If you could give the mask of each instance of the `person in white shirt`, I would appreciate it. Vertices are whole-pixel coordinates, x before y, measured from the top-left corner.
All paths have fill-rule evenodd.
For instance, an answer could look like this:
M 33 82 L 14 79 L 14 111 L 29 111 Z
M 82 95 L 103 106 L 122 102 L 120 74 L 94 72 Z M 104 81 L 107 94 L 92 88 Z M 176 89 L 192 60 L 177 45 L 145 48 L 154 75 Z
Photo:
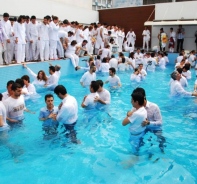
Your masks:
M 143 54 L 141 53 L 140 48 L 137 48 L 137 51 L 134 56 L 136 65 L 137 68 L 138 66 L 138 65 L 142 63 L 143 58 Z
M 12 89 L 11 88 L 14 83 L 14 81 L 13 80 L 9 80 L 7 83 L 7 87 L 6 85 L 7 91 L 3 92 L 2 95 L 3 95 L 2 100 L 3 102 L 12 95 Z
M 188 58 L 189 64 L 190 62 L 191 67 L 194 67 L 196 62 L 195 50 L 192 50 L 190 53 L 189 57 Z
M 99 50 L 99 53 L 102 53 L 100 54 L 101 56 L 101 60 L 104 58 L 110 57 L 111 55 L 110 46 L 108 45 L 106 45 L 106 47 Z
M 3 35 L 3 43 L 5 51 L 4 54 L 4 60 L 6 64 L 10 64 L 11 62 L 11 57 L 10 48 L 11 50 L 10 39 L 12 35 L 13 37 L 14 33 L 12 29 L 11 24 L 9 20 L 9 15 L 8 13 L 4 13 L 3 16 L 3 20 L 1 20 L 0 24 L 1 22 L 1 24 Z
M 4 101 L 4 103 L 6 110 L 7 118 L 6 118 L 9 125 L 14 125 L 16 123 L 22 123 L 22 122 L 24 118 L 24 110 L 26 109 L 25 107 L 25 103 L 23 95 L 21 95 L 22 91 L 22 88 L 20 84 L 18 83 L 14 83 L 11 88 L 13 92 L 11 96 Z
M 36 90 L 34 85 L 30 83 L 30 79 L 28 75 L 24 75 L 20 78 L 24 81 L 25 87 L 26 87 L 28 92 L 27 95 L 35 95 L 36 94 Z
M 121 83 L 120 79 L 116 74 L 116 69 L 114 68 L 109 68 L 109 75 L 110 75 L 105 83 L 109 83 L 109 86 L 114 89 L 117 88 L 121 87 Z
M 145 29 L 142 34 L 143 38 L 143 49 L 145 49 L 145 44 L 147 48 L 147 52 L 148 51 L 149 47 L 150 36 L 150 32 L 145 25 Z
M 97 32 L 96 35 L 95 52 L 96 54 L 100 53 L 98 52 L 100 48 L 101 50 L 104 46 L 104 39 L 103 32 L 103 28 L 99 22 L 97 25 L 98 27 L 96 31 Z
M 43 86 L 47 83 L 47 79 L 48 80 L 46 75 L 44 71 L 43 70 L 39 70 L 38 73 L 39 74 L 36 74 L 29 68 L 24 64 L 23 63 L 23 67 L 26 68 L 29 73 L 34 79 L 35 80 L 31 83 L 34 85 L 39 86 Z
M 176 58 L 175 63 L 179 63 L 183 60 L 181 59 L 184 59 L 183 53 L 181 52 L 180 52 L 178 57 Z
M 170 47 L 170 50 L 168 51 L 173 52 L 174 52 L 174 50 L 176 39 L 176 32 L 173 31 L 173 28 L 170 28 L 169 42 L 171 38 L 172 40 L 173 38 L 173 47 Z
M 79 140 L 77 140 L 75 126 L 77 122 L 78 116 L 78 104 L 76 99 L 72 96 L 68 94 L 67 95 L 67 91 L 65 87 L 61 85 L 58 85 L 54 90 L 54 92 L 62 101 L 60 105 L 59 106 L 59 110 L 57 115 L 53 115 L 54 120 L 56 120 L 60 123 L 64 125 L 65 129 L 65 132 L 69 132 L 65 135 L 70 138 L 72 143 L 78 144 L 79 142 Z
M 76 54 L 80 48 L 77 46 L 77 42 L 74 40 L 69 44 L 70 43 L 66 43 L 66 50 L 65 55 L 66 57 L 71 59 L 72 64 L 76 71 L 79 69 L 79 65 L 78 67 L 79 61 L 79 56 L 76 55 Z
M 118 60 L 114 57 L 116 56 L 112 55 L 110 61 L 109 59 L 109 63 L 110 67 L 112 67 L 116 69 L 117 71 L 118 67 Z
M 25 58 L 26 62 L 28 62 L 32 60 L 33 60 L 32 53 L 31 45 L 30 40 L 29 28 L 30 22 L 30 18 L 29 16 L 25 16 L 25 24 L 24 22 L 25 26 L 25 30 L 26 38 L 25 36 L 26 41 L 25 50 Z
M 147 77 L 147 73 L 143 68 L 143 64 L 139 64 L 138 71 L 139 69 L 139 74 L 141 74 L 142 79 L 145 79 L 146 75 Z
M 58 85 L 59 79 L 58 75 L 54 72 L 57 72 L 55 71 L 55 67 L 54 66 L 50 66 L 49 68 L 49 72 L 50 76 L 48 78 L 47 82 L 44 86 L 50 89 L 51 90 L 52 90 Z
M 194 93 L 186 91 L 184 89 L 181 85 L 180 81 L 181 77 L 181 74 L 176 71 L 174 71 L 171 75 L 171 77 L 173 80 L 170 85 L 170 90 L 171 96 L 176 96 L 174 97 L 183 96 L 197 96 L 197 93 Z
M 128 65 L 131 65 L 128 67 L 132 70 L 134 70 L 136 65 L 134 54 L 134 52 L 131 52 L 129 55 L 128 61 Z
M 131 101 L 132 105 L 134 108 L 132 111 L 132 112 L 128 117 L 128 112 L 127 114 L 127 118 L 126 116 L 122 122 L 122 125 L 125 126 L 129 124 L 130 124 L 129 130 L 130 134 L 130 136 L 129 141 L 132 149 L 132 153 L 135 155 L 138 155 L 141 140 L 145 133 L 145 131 L 146 127 L 141 125 L 143 121 L 146 121 L 147 117 L 147 112 L 145 108 L 144 107 L 144 97 L 141 93 L 137 92 L 133 92 L 131 95 L 132 97 Z
M 97 55 L 97 57 L 94 64 L 95 64 L 97 71 L 100 71 L 101 62 L 100 55 Z
M 188 63 L 187 62 L 183 68 L 182 68 L 183 70 L 182 74 L 187 80 L 192 78 L 191 77 L 190 64 Z
M 157 63 L 154 57 L 155 55 L 155 53 L 151 53 L 151 57 L 147 59 L 147 68 L 146 66 L 147 71 L 155 72 L 153 71 L 155 71 L 155 67 L 157 64 Z
M 105 105 L 109 105 L 111 102 L 111 96 L 109 91 L 104 88 L 103 87 L 103 82 L 104 81 L 100 80 L 95 81 L 98 83 L 99 87 L 97 91 L 97 92 L 99 96 L 94 99 L 95 101 L 101 104 Z
M 30 18 L 31 21 L 28 26 L 28 30 L 30 38 L 29 38 L 30 40 L 32 53 L 32 57 L 35 62 L 36 60 L 37 62 L 38 58 L 40 51 L 40 47 L 39 49 L 40 45 L 39 41 L 38 28 L 39 26 L 36 20 L 36 17 L 35 16 L 31 16 L 31 20 Z
M 83 57 L 85 55 L 89 55 L 87 48 L 87 45 L 88 41 L 87 40 L 83 40 L 83 41 L 77 44 L 78 50 L 77 48 L 77 53 L 76 53 L 79 57 Z
M 15 27 L 15 40 L 17 52 L 16 61 L 18 63 L 23 63 L 25 59 L 25 53 L 26 37 L 26 31 L 24 21 L 25 23 L 25 16 L 19 16 L 18 20 Z
M 177 62 L 175 66 L 175 70 L 179 68 L 183 68 L 185 65 L 185 59 L 182 59 L 180 63 Z
M 131 82 L 137 82 L 138 83 L 142 81 L 142 76 L 139 71 L 138 68 L 135 68 L 133 73 L 131 74 L 130 78 Z
M 109 64 L 109 58 L 103 58 L 102 61 L 100 68 L 100 70 L 102 73 L 106 73 L 109 72 L 110 65 Z
M 68 37 L 68 33 L 65 31 L 60 29 L 58 32 L 58 38 L 59 38 L 57 42 L 57 49 L 59 58 L 63 59 L 64 57 L 64 50 L 63 45 L 65 45 L 65 43 Z
M 164 54 L 160 52 L 159 57 L 159 65 L 162 70 L 164 70 L 166 67 L 166 63 L 164 58 Z
M 38 28 L 38 39 L 40 43 L 40 57 L 41 61 L 42 61 L 46 60 L 45 61 L 49 60 L 49 25 L 47 17 L 44 17 L 43 22 L 41 22 Z
M 49 27 L 49 42 L 50 48 L 49 46 L 50 50 L 50 59 L 52 60 L 54 60 L 58 59 L 57 54 L 57 50 L 56 52 L 57 46 L 57 42 L 59 38 L 58 37 L 59 24 L 58 23 L 58 17 L 54 16 L 52 17 L 53 21 L 50 22 Z
M 128 66 L 126 62 L 126 58 L 124 56 L 124 55 L 120 57 L 118 61 L 118 70 L 123 72 L 124 71 L 128 68 Z
M 81 107 L 86 109 L 88 110 L 96 108 L 97 104 L 97 101 L 95 99 L 99 98 L 99 96 L 97 92 L 97 91 L 99 88 L 99 84 L 95 81 L 91 81 L 90 88 L 90 94 L 89 94 L 86 96 L 85 96 L 81 105 Z
M 2 98 L 3 96 L 0 92 L 0 132 L 2 132 L 9 129 L 9 127 L 7 123 L 6 122 L 6 109 L 2 101 Z
M 76 39 L 77 43 L 81 43 L 84 39 L 83 26 L 82 24 L 79 24 L 77 29 L 76 30 Z
M 197 94 L 197 78 L 195 81 L 194 88 L 194 92 L 196 92 Z
M 130 52 L 130 53 L 134 51 L 134 47 L 129 47 L 127 42 L 127 38 L 124 38 L 123 43 L 123 45 L 124 51 L 129 52 Z
M 81 83 L 82 87 L 86 87 L 90 86 L 91 82 L 96 80 L 96 76 L 95 71 L 96 73 L 96 68 L 94 64 L 93 63 L 90 67 L 90 70 L 83 74 L 83 75 L 80 80 L 80 85 Z
M 136 36 L 133 30 L 132 31 L 132 27 L 128 33 L 127 33 L 126 37 L 128 41 L 128 46 L 130 46 L 130 43 L 132 47 L 135 48 L 135 44 Z

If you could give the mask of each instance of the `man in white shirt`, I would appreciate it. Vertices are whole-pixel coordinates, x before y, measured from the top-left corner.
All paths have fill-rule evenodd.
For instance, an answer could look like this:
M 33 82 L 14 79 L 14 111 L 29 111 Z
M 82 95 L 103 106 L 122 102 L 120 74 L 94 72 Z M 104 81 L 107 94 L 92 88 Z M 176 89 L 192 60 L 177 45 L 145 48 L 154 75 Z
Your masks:
M 183 70 L 182 74 L 187 80 L 192 78 L 191 77 L 190 64 L 188 63 L 186 63 L 184 67 L 181 69 Z
M 12 29 L 11 24 L 9 20 L 9 15 L 8 13 L 4 13 L 3 16 L 3 20 L 1 20 L 1 23 L 0 21 L 2 28 L 2 30 L 4 38 L 4 43 L 3 41 L 5 51 L 4 54 L 4 58 L 5 64 L 9 64 L 11 63 L 10 44 L 10 37 L 14 35 L 14 33 Z
M 57 49 L 59 58 L 63 59 L 64 57 L 64 50 L 63 46 L 65 43 L 68 37 L 68 33 L 65 31 L 61 29 L 59 29 L 58 34 L 58 38 L 59 38 L 57 42 Z
M 110 61 L 109 59 L 109 64 L 112 69 L 112 67 L 115 68 L 117 71 L 118 67 L 118 60 L 114 57 L 116 56 L 112 55 Z
M 66 131 L 64 131 L 69 133 L 65 135 L 70 138 L 72 143 L 76 143 L 75 144 L 79 143 L 76 136 L 76 131 L 74 128 L 77 122 L 78 116 L 78 104 L 75 98 L 67 93 L 67 91 L 65 87 L 61 85 L 58 85 L 54 90 L 54 92 L 62 101 L 60 105 L 59 106 L 59 110 L 57 116 L 53 114 L 53 118 L 57 120 L 58 122 L 63 124 L 65 128 Z
M 137 66 L 143 62 L 143 55 L 140 50 L 140 48 L 137 48 L 137 51 L 134 55 L 135 60 L 136 64 L 136 67 L 139 67 Z
M 96 72 L 95 74 L 96 70 L 96 67 L 93 63 L 90 67 L 90 70 L 83 74 L 83 75 L 80 80 L 80 84 L 84 87 L 90 86 L 91 82 L 96 80 Z
M 141 73 L 142 79 L 145 79 L 146 75 L 147 77 L 147 73 L 143 68 L 143 64 L 139 64 L 138 70 L 139 72 L 140 75 Z
M 12 89 L 11 88 L 14 83 L 14 82 L 15 81 L 11 80 L 7 82 L 7 91 L 3 92 L 2 95 L 3 95 L 2 100 L 3 102 L 12 95 Z
M 143 38 L 143 49 L 145 49 L 145 45 L 146 43 L 147 50 L 148 52 L 149 46 L 150 36 L 150 32 L 145 25 L 145 29 L 142 34 Z
M 30 83 L 30 79 L 28 75 L 25 75 L 20 78 L 24 81 L 25 87 L 26 87 L 28 92 L 27 95 L 35 95 L 36 93 L 36 89 L 34 85 Z
M 105 83 L 109 83 L 109 86 L 114 89 L 117 88 L 121 87 L 121 83 L 120 79 L 116 74 L 116 69 L 114 68 L 109 68 L 109 75 L 110 75 Z
M 38 39 L 40 43 L 40 57 L 41 61 L 42 61 L 46 60 L 45 61 L 49 60 L 49 26 L 47 17 L 44 17 L 43 22 L 39 25 L 38 30 Z
M 137 92 L 133 92 L 131 95 L 132 97 L 131 102 L 134 108 L 132 111 L 132 114 L 129 115 L 129 117 L 127 112 L 127 117 L 123 120 L 122 125 L 125 126 L 128 124 L 130 124 L 129 130 L 130 134 L 130 138 L 129 141 L 131 145 L 133 154 L 138 155 L 138 153 L 140 145 L 141 140 L 145 132 L 146 127 L 141 125 L 143 121 L 146 121 L 147 117 L 147 112 L 145 108 L 144 107 L 144 97 L 141 93 Z
M 26 16 L 26 20 L 24 24 L 25 24 L 25 30 L 26 36 L 25 40 L 26 38 L 25 52 L 26 62 L 33 60 L 32 55 L 32 50 L 30 40 L 29 26 L 30 24 L 30 17 L 28 16 Z
M 97 55 L 100 48 L 101 50 L 104 46 L 104 41 L 103 28 L 99 22 L 98 25 L 97 23 L 98 27 L 96 31 L 97 31 L 96 38 L 95 48 L 95 52 Z
M 104 88 L 103 87 L 103 82 L 104 81 L 100 80 L 95 81 L 98 83 L 99 87 L 97 91 L 97 92 L 99 96 L 94 99 L 95 101 L 101 104 L 106 105 L 110 104 L 111 102 L 111 96 L 109 91 Z
M 181 77 L 181 74 L 176 71 L 174 71 L 171 75 L 171 77 L 173 80 L 170 85 L 170 90 L 171 96 L 197 96 L 197 93 L 188 92 L 184 90 L 184 89 L 181 85 L 180 81 Z
M 50 59 L 53 60 L 58 59 L 57 56 L 57 50 L 56 52 L 57 46 L 57 42 L 59 38 L 58 37 L 59 24 L 58 23 L 58 17 L 54 16 L 53 18 L 53 22 L 52 20 L 49 25 L 50 27 L 49 34 L 50 50 Z
M 172 30 L 174 29 L 172 28 L 170 28 L 169 40 L 169 42 L 171 38 L 172 38 L 174 42 L 173 47 L 170 48 L 170 51 L 173 52 L 174 52 L 174 50 L 176 39 L 176 32 Z
M 28 26 L 28 30 L 30 38 L 29 38 L 30 40 L 32 53 L 32 57 L 34 61 L 37 61 L 38 60 L 38 56 L 40 51 L 40 45 L 38 37 L 39 37 L 38 34 L 38 29 L 39 25 L 38 24 L 36 21 L 36 17 L 35 16 L 31 16 L 31 21 Z
M 24 118 L 24 113 L 23 115 L 25 108 L 25 103 L 23 95 L 21 95 L 22 91 L 22 88 L 20 84 L 16 83 L 14 83 L 11 88 L 13 92 L 11 96 L 4 101 L 4 103 L 6 110 L 7 116 L 7 120 L 10 125 L 13 125 L 17 123 L 22 123 L 22 122 Z
M 48 77 L 47 84 L 44 86 L 46 87 L 50 89 L 50 90 L 54 90 L 54 89 L 58 84 L 59 78 L 57 74 L 56 75 L 55 71 L 56 73 L 55 68 L 54 66 L 50 66 L 49 68 L 49 72 L 50 76 Z
M 132 27 L 129 32 L 128 32 L 126 36 L 128 45 L 129 48 L 130 44 L 131 44 L 132 47 L 135 48 L 135 44 L 136 36 L 133 30 L 132 31 Z
M 99 98 L 99 96 L 97 92 L 98 88 L 99 88 L 99 84 L 95 81 L 92 81 L 90 85 L 90 94 L 89 94 L 86 96 L 85 96 L 81 105 L 81 107 L 89 110 L 90 109 L 94 109 L 96 107 L 97 103 L 97 101 L 95 99 Z
M 0 132 L 2 132 L 9 129 L 9 127 L 7 123 L 6 122 L 6 110 L 4 104 L 3 105 L 2 98 L 3 96 L 0 92 Z

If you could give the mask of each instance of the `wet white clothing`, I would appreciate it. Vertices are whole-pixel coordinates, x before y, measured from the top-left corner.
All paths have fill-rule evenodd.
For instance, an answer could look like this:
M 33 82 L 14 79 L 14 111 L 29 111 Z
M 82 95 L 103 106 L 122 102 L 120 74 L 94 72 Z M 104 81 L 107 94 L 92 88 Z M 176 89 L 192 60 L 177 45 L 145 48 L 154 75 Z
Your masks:
M 96 97 L 99 97 L 99 95 L 96 91 L 95 93 L 92 93 L 88 94 L 84 102 L 83 103 L 86 107 L 84 108 L 88 109 L 92 109 L 96 107 L 97 103 L 97 102 L 94 101 Z
M 90 85 L 92 81 L 96 81 L 96 74 L 94 73 L 91 74 L 88 70 L 86 73 L 84 73 L 80 80 L 81 83 L 83 83 L 83 86 L 90 86 Z
M 170 90 L 171 96 L 190 96 L 193 94 L 190 92 L 185 91 L 183 87 L 182 87 L 180 82 L 176 80 L 173 80 L 170 85 Z

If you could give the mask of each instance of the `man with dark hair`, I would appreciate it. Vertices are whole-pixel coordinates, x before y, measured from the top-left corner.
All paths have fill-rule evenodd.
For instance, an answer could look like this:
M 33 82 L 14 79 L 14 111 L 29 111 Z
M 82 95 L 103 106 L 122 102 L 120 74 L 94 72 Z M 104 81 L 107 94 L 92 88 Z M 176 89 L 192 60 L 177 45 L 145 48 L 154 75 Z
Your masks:
M 130 128 L 129 129 L 130 133 L 130 137 L 129 141 L 131 145 L 133 154 L 137 155 L 139 150 L 140 142 L 144 134 L 145 130 L 145 126 L 141 126 L 142 122 L 146 120 L 147 116 L 147 112 L 145 108 L 144 107 L 144 95 L 143 97 L 142 93 L 133 91 L 133 92 L 131 95 L 132 98 L 131 101 L 132 104 L 135 109 L 132 114 L 131 116 L 128 116 L 123 120 L 122 125 L 125 126 L 128 124 L 130 124 Z
M 76 99 L 72 96 L 68 94 L 66 89 L 63 85 L 59 85 L 55 87 L 54 91 L 57 96 L 62 100 L 61 104 L 59 105 L 59 109 L 58 113 L 56 117 L 54 115 L 54 117 L 58 122 L 63 124 L 66 130 L 67 131 L 70 133 L 66 134 L 71 138 L 71 142 L 76 143 L 78 143 L 78 141 L 76 137 L 76 132 L 74 128 L 76 124 L 78 117 L 78 105 Z
M 10 51 L 11 47 L 10 42 L 11 34 L 13 37 L 14 33 L 11 26 L 11 22 L 9 20 L 9 15 L 8 13 L 4 13 L 3 16 L 3 20 L 1 20 L 0 24 L 1 24 L 3 35 L 4 41 L 3 39 L 4 50 L 5 48 L 4 56 L 4 60 L 5 64 L 10 64 L 11 62 L 11 56 Z
M 116 69 L 112 67 L 113 68 L 109 68 L 109 75 L 110 75 L 105 83 L 109 83 L 110 87 L 112 88 L 116 88 L 121 87 L 121 84 L 120 79 L 116 74 Z
M 28 75 L 25 75 L 20 78 L 23 80 L 25 87 L 25 89 L 26 87 L 28 92 L 27 95 L 31 95 L 36 94 L 36 90 L 34 85 L 30 83 L 30 79 Z
M 25 103 L 23 95 L 21 95 L 22 93 L 22 86 L 18 83 L 14 83 L 11 88 L 13 92 L 11 96 L 4 101 L 4 103 L 6 110 L 7 116 L 7 120 L 9 124 L 18 123 L 22 123 L 22 122 L 24 118 L 24 113 L 23 115 L 25 108 Z
M 41 108 L 39 116 L 39 120 L 43 122 L 42 126 L 46 136 L 51 135 L 57 134 L 58 122 L 55 120 L 54 115 L 57 115 L 58 111 L 58 107 L 54 106 L 54 98 L 52 94 L 47 94 L 46 96 L 45 94 L 45 99 L 46 107 Z
M 49 72 L 50 76 L 48 77 L 47 84 L 44 86 L 50 88 L 52 90 L 58 85 L 58 81 L 59 81 L 58 75 L 55 74 L 55 67 L 53 66 L 49 66 Z
M 7 91 L 3 92 L 2 95 L 3 95 L 2 100 L 3 102 L 12 95 L 12 91 L 11 88 L 14 83 L 14 82 L 15 81 L 11 80 L 7 82 Z
M 97 97 L 96 97 L 94 101 L 99 102 L 101 104 L 107 105 L 110 104 L 111 100 L 111 96 L 108 90 L 104 89 L 103 86 L 103 82 L 104 81 L 100 80 L 95 81 L 98 83 L 99 87 L 97 91 L 97 92 L 99 96 Z
M 81 57 L 85 55 L 86 54 L 88 54 L 88 50 L 86 44 L 87 46 L 88 41 L 87 40 L 83 40 L 83 42 L 77 44 L 78 50 L 78 56 Z
M 99 98 L 99 96 L 97 92 L 98 88 L 99 88 L 99 84 L 95 81 L 92 81 L 90 85 L 90 94 L 89 94 L 86 96 L 85 96 L 81 105 L 82 108 L 91 109 L 95 108 L 97 104 L 97 101 L 94 100 L 97 98 Z
M 96 80 L 96 76 L 95 71 L 96 71 L 96 67 L 93 63 L 90 67 L 90 70 L 83 74 L 83 75 L 80 80 L 80 84 L 84 87 L 86 87 L 90 85 L 91 83 L 91 81 L 95 81 Z

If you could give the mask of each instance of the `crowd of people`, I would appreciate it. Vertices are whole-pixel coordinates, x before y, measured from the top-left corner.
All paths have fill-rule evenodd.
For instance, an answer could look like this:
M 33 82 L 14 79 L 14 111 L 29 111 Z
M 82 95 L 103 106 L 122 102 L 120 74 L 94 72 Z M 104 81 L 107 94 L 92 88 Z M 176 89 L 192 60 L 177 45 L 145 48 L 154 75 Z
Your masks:
M 134 53 L 135 42 L 134 40 L 135 34 L 131 28 L 126 37 L 122 36 L 120 41 L 115 35 L 121 32 L 125 32 L 117 26 L 112 26 L 98 24 L 94 24 L 86 28 L 76 22 L 69 23 L 67 19 L 60 23 L 57 17 L 46 16 L 41 24 L 37 24 L 35 16 L 32 16 L 30 24 L 27 16 L 20 16 L 17 22 L 11 24 L 14 31 L 6 38 L 4 43 L 7 49 L 11 44 L 10 37 L 14 38 L 15 51 L 15 56 L 10 57 L 9 51 L 4 53 L 5 62 L 9 64 L 14 57 L 18 63 L 24 62 L 25 58 L 31 60 L 37 60 L 39 56 L 41 60 L 55 59 L 64 57 L 64 51 L 66 57 L 70 58 L 72 63 L 76 70 L 81 69 L 85 71 L 80 80 L 81 86 L 89 88 L 90 93 L 84 97 L 81 103 L 81 107 L 87 110 L 94 109 L 100 106 L 109 106 L 111 102 L 111 92 L 104 88 L 104 84 L 109 84 L 109 88 L 115 90 L 121 88 L 122 84 L 116 72 L 131 71 L 130 81 L 133 83 L 139 83 L 144 80 L 149 73 L 153 75 L 155 70 L 158 68 L 163 71 L 169 62 L 167 53 L 161 51 L 157 52 L 146 52 L 138 48 Z M 70 138 L 71 142 L 76 143 L 81 142 L 77 139 L 75 127 L 78 117 L 78 103 L 75 97 L 68 94 L 66 88 L 62 85 L 57 85 L 61 76 L 61 67 L 58 65 L 54 66 L 50 64 L 49 69 L 49 77 L 42 69 L 36 74 L 28 67 L 23 63 L 23 67 L 28 71 L 29 75 L 25 75 L 13 81 L 13 80 L 7 82 L 7 91 L 0 95 L 0 131 L 6 131 L 10 128 L 22 124 L 24 119 L 24 111 L 31 112 L 25 105 L 25 101 L 38 94 L 37 87 L 45 88 L 49 93 L 45 97 L 46 106 L 40 109 L 39 120 L 43 122 L 42 126 L 46 136 L 56 136 L 58 133 L 58 125 L 61 123 L 65 128 L 66 136 Z M 127 113 L 122 125 L 130 124 L 130 137 L 129 141 L 131 145 L 134 154 L 138 154 L 140 143 L 144 135 L 149 131 L 155 134 L 158 137 L 160 150 L 164 153 L 164 147 L 165 139 L 162 135 L 162 116 L 159 108 L 155 103 L 149 102 L 146 98 L 146 91 L 142 88 L 138 87 L 131 94 L 131 101 L 133 109 Z M 195 51 L 191 51 L 188 57 L 185 54 L 183 49 L 176 61 L 175 70 L 171 73 L 170 88 L 170 92 L 172 96 L 197 96 L 197 80 L 195 83 L 194 92 L 189 92 L 184 89 L 191 78 L 191 68 L 197 70 Z M 82 55 L 86 53 L 91 55 L 93 51 L 93 45 L 97 56 L 89 58 L 86 67 L 79 67 L 79 59 L 76 50 L 78 49 Z M 96 72 L 109 73 L 109 77 L 105 81 L 97 80 Z M 9 26 L 8 21 L 9 15 L 5 12 L 4 19 L 6 29 L 3 28 L 3 24 L 0 24 L 2 32 L 8 31 Z M 147 39 L 150 39 L 150 33 L 147 28 L 143 31 L 144 41 L 144 45 L 148 45 Z M 118 46 L 119 53 L 117 58 L 112 53 L 113 46 L 109 44 L 115 42 Z M 54 96 L 49 92 L 52 91 L 63 101 L 57 106 L 54 105 Z M 130 52 L 127 58 L 122 51 L 122 46 Z M 30 74 L 34 80 L 31 84 L 29 76 Z M 104 37 L 105 33 L 108 37 Z M 64 37 L 61 36 L 64 32 Z

